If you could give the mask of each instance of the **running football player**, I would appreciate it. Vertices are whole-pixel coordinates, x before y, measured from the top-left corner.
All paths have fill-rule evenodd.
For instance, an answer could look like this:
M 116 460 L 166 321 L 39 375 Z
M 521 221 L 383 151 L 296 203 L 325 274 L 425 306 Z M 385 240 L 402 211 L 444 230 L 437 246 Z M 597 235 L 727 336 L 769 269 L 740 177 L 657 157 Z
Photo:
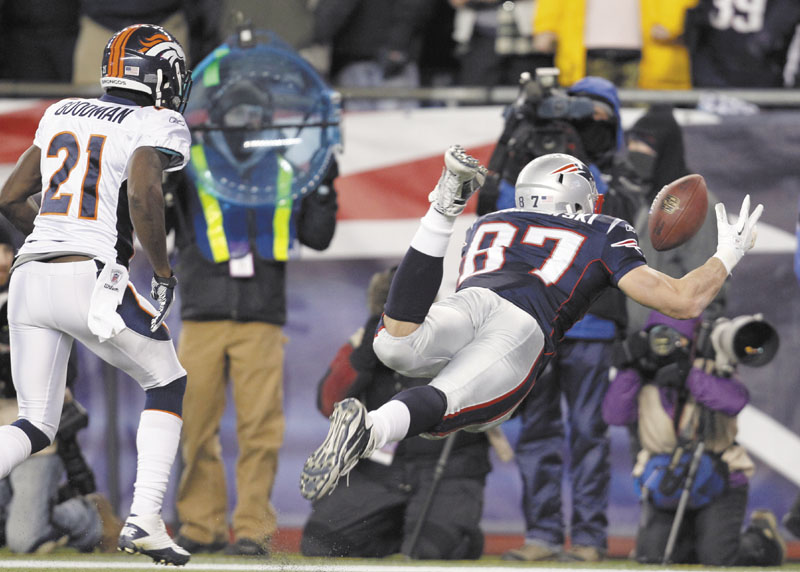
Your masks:
M 584 164 L 570 155 L 552 154 L 533 159 L 518 175 L 515 193 L 516 208 L 493 212 L 478 219 L 468 232 L 455 293 L 433 304 L 441 282 L 444 256 L 456 216 L 462 212 L 470 195 L 482 184 L 486 169 L 456 145 L 445 153 L 445 171 L 429 198 L 432 203 L 395 275 L 374 343 L 375 354 L 389 367 L 407 376 L 433 378 L 430 384 L 405 390 L 371 413 L 354 398 L 336 403 L 327 438 L 305 463 L 300 483 L 302 495 L 311 501 L 330 492 L 358 461 L 386 443 L 421 434 L 441 436 L 457 430 L 481 431 L 507 420 L 531 389 L 563 335 L 586 312 L 592 301 L 608 287 L 617 287 L 636 301 L 678 319 L 697 317 L 716 294 L 736 264 L 755 241 L 755 227 L 763 209 L 760 204 L 750 215 L 750 197 L 745 197 L 737 223 L 729 224 L 723 204 L 717 204 L 718 251 L 703 265 L 677 280 L 646 266 L 634 228 L 621 219 L 595 213 L 598 195 L 592 175 Z
M 147 555 L 159 563 L 184 565 L 191 555 L 171 540 L 161 517 L 162 503 L 179 440 L 186 373 L 177 358 L 167 327 L 162 323 L 171 306 L 175 282 L 167 255 L 161 182 L 162 172 L 182 169 L 189 157 L 190 133 L 181 114 L 187 100 L 191 79 L 182 47 L 169 32 L 158 26 L 144 24 L 127 27 L 111 37 L 103 52 L 101 82 L 106 94 L 96 99 L 66 99 L 49 106 L 41 119 L 31 147 L 23 154 L 0 192 L 0 211 L 27 237 L 12 267 L 8 307 L 13 381 L 18 395 L 19 417 L 13 424 L 0 427 L 0 478 L 8 474 L 12 468 L 53 441 L 59 422 L 64 395 L 68 356 L 76 339 L 107 362 L 127 373 L 141 385 L 146 396 L 136 438 L 138 457 L 132 506 L 118 543 L 119 550 Z M 137 235 L 153 269 L 151 295 L 159 307 L 154 308 L 128 281 L 128 263 L 133 254 L 133 231 Z M 40 207 L 30 198 L 41 192 Z

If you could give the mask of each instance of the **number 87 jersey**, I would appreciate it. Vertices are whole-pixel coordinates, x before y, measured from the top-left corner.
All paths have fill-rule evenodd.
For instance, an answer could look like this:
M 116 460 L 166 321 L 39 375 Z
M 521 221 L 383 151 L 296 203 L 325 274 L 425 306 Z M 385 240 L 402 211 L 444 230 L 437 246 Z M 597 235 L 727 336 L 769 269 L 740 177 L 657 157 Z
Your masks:
M 547 351 L 552 351 L 565 332 L 586 313 L 593 301 L 608 287 L 615 287 L 621 277 L 631 270 L 645 263 L 635 230 L 624 220 L 601 214 L 555 214 L 509 209 L 486 215 L 478 219 L 470 229 L 464 246 L 457 289 L 480 287 L 489 289 L 531 314 L 539 322 L 546 337 Z
M 138 147 L 151 146 L 164 152 L 171 158 L 167 171 L 182 169 L 189 157 L 190 134 L 183 118 L 179 113 L 165 108 L 141 107 L 127 100 L 106 95 L 98 99 L 65 99 L 50 106 L 41 119 L 33 142 L 41 150 L 42 198 L 34 229 L 20 249 L 20 255 L 65 252 L 82 254 L 127 265 L 132 254 L 132 225 L 128 210 L 126 187 L 129 159 Z

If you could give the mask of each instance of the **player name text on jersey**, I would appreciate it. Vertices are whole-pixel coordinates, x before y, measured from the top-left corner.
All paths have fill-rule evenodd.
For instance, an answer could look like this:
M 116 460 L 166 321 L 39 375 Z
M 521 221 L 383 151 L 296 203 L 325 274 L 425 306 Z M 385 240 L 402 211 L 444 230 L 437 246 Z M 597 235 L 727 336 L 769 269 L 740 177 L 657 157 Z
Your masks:
M 120 123 L 131 113 L 137 108 L 130 106 L 110 106 L 96 104 L 83 100 L 67 101 L 63 106 L 59 107 L 54 113 L 56 115 L 70 115 L 82 117 L 93 117 L 110 121 Z

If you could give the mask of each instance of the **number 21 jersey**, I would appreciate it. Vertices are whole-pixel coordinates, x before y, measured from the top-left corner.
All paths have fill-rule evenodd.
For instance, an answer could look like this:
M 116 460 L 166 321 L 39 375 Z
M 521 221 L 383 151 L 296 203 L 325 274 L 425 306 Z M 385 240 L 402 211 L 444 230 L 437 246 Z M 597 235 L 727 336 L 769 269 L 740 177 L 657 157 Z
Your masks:
M 138 147 L 147 146 L 159 148 L 171 158 L 167 171 L 182 169 L 189 157 L 190 134 L 182 115 L 169 109 L 138 106 L 125 99 L 105 95 L 98 99 L 66 99 L 49 106 L 41 119 L 33 142 L 41 150 L 42 202 L 33 229 L 20 250 L 20 255 L 67 252 L 82 254 L 127 265 L 132 253 L 132 226 L 129 215 L 125 182 L 128 178 L 129 159 Z

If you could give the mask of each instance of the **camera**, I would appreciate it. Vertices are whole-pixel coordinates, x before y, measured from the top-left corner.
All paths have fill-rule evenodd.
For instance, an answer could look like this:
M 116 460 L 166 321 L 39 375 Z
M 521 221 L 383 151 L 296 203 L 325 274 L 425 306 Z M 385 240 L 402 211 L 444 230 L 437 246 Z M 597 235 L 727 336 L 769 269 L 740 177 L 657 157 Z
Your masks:
M 534 158 L 551 153 L 567 153 L 585 161 L 589 160 L 579 132 L 580 126 L 593 121 L 596 105 L 604 105 L 587 97 L 570 95 L 558 87 L 559 68 L 536 68 L 534 78 L 527 72 L 521 74 L 519 94 L 514 102 L 506 109 L 504 131 L 489 162 L 489 169 L 508 181 L 514 181 L 522 167 Z
M 537 68 L 533 76 L 528 72 L 521 73 L 519 93 L 515 101 L 505 109 L 503 131 L 487 164 L 490 173 L 483 186 L 479 196 L 478 215 L 493 211 L 499 190 L 501 180 L 514 182 L 522 169 L 528 162 L 542 155 L 553 153 L 566 153 L 588 163 L 596 159 L 589 154 L 582 135 L 597 126 L 616 132 L 616 114 L 611 106 L 589 97 L 569 95 L 566 90 L 559 88 L 559 68 Z M 604 108 L 603 116 L 613 118 L 613 122 L 595 119 L 598 108 Z
M 667 324 L 657 324 L 632 334 L 615 347 L 612 362 L 616 368 L 635 368 L 649 381 L 663 386 L 682 387 L 689 372 L 693 358 L 703 358 L 713 361 L 715 375 L 730 377 L 738 364 L 754 367 L 760 367 L 770 362 L 778 351 L 779 341 L 777 331 L 763 319 L 762 314 L 739 316 L 731 319 L 722 317 L 701 322 L 693 341 Z
M 635 332 L 615 346 L 612 362 L 617 369 L 634 368 L 650 382 L 658 385 L 682 388 L 691 367 L 691 359 L 692 341 L 672 327 L 665 324 L 655 324 L 644 330 Z
M 764 320 L 761 313 L 749 315 L 743 315 L 730 319 L 722 317 L 712 321 L 703 321 L 697 337 L 697 356 L 714 360 L 716 371 L 723 375 L 730 375 L 738 364 L 754 367 L 760 367 L 769 363 L 777 353 L 779 346 L 779 336 L 774 327 Z

